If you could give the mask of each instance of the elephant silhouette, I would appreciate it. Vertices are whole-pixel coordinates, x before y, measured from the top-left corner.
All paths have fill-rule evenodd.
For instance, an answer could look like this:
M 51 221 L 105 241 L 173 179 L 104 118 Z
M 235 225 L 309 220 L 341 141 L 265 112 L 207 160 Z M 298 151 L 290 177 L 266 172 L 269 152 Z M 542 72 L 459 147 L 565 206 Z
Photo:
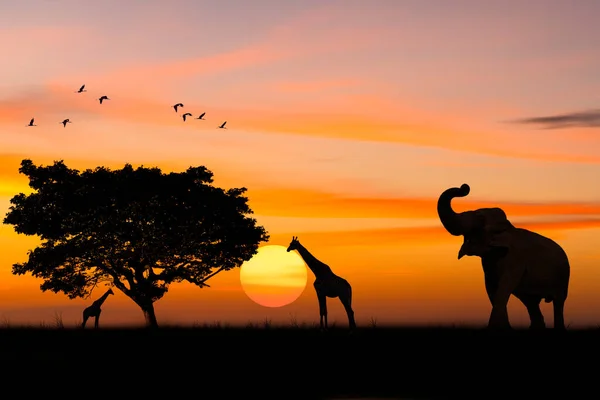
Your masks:
M 562 247 L 552 240 L 537 233 L 513 226 L 501 208 L 484 208 L 458 213 L 452 209 L 451 200 L 456 197 L 466 197 L 470 192 L 470 185 L 464 184 L 459 187 L 449 188 L 440 195 L 437 205 L 438 216 L 445 229 L 453 236 L 463 236 L 464 240 L 458 254 L 458 260 L 465 256 L 476 256 L 481 258 L 486 291 L 492 306 L 487 328 L 510 329 L 507 306 L 511 293 L 526 306 L 530 319 L 530 329 L 545 328 L 544 318 L 540 308 L 540 302 L 553 303 L 554 319 L 554 329 L 564 330 L 564 305 L 567 298 L 570 275 L 570 266 L 568 258 Z

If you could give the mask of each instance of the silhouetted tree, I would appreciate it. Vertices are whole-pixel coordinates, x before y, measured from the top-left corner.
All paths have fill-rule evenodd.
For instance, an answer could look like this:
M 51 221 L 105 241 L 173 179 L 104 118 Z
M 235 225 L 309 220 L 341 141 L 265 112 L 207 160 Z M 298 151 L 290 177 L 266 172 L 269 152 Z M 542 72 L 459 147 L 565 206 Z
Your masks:
M 163 174 L 159 168 L 134 168 L 128 163 L 120 170 L 99 167 L 81 172 L 67 167 L 61 159 L 50 166 L 37 166 L 27 159 L 21 162 L 20 172 L 28 177 L 32 194 L 20 193 L 13 197 L 4 223 L 13 225 L 17 233 L 40 236 L 42 244 L 29 253 L 28 262 L 13 264 L 12 273 L 18 275 L 29 273 L 44 280 L 40 287 L 42 291 L 63 292 L 71 299 L 88 296 L 99 282 L 109 282 L 140 306 L 150 327 L 158 327 L 153 303 L 162 298 L 172 282 L 188 281 L 200 287 L 208 286 L 206 281 L 220 272 L 238 267 L 256 253 L 259 243 L 270 238 L 265 229 L 248 216 L 252 211 L 247 204 L 246 188 L 221 189 L 213 186 L 213 173 L 204 167 L 191 167 L 184 172 Z

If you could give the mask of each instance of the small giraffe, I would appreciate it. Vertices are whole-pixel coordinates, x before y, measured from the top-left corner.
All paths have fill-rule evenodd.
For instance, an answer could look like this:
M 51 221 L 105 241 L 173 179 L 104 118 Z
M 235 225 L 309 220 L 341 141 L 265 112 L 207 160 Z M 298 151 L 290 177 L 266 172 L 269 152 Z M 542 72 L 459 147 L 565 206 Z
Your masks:
M 296 250 L 316 277 L 314 284 L 319 304 L 320 314 L 320 325 L 321 329 L 327 329 L 327 310 L 326 297 L 335 298 L 338 296 L 344 307 L 348 317 L 350 329 L 356 328 L 354 313 L 351 306 L 352 294 L 352 288 L 348 281 L 334 274 L 329 266 L 319 260 L 308 251 L 305 247 L 300 244 L 297 237 L 293 237 L 287 251 Z
M 87 320 L 91 317 L 95 317 L 95 328 L 98 328 L 99 319 L 101 312 L 101 307 L 102 305 L 109 295 L 114 294 L 111 287 L 108 291 L 95 301 L 88 307 L 84 309 L 83 314 L 83 319 L 82 328 L 86 328 L 85 327 Z

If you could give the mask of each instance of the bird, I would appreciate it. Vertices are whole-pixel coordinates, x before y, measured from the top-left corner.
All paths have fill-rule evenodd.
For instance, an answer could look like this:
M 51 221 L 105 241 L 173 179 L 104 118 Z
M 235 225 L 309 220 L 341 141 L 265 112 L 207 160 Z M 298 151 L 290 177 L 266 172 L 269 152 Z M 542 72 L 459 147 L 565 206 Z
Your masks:
M 27 126 L 36 126 L 38 125 L 34 125 L 34 118 L 32 118 Z
M 183 107 L 185 106 L 181 103 L 178 103 L 172 106 L 175 110 L 176 113 L 178 111 L 178 107 Z
M 104 100 L 111 100 L 105 95 L 102 96 L 98 99 L 100 103 L 101 105 L 103 101 Z
M 184 122 L 186 121 L 186 117 L 188 116 L 192 116 L 192 114 L 188 112 L 186 114 L 185 112 L 182 116 Z
M 87 91 L 83 88 L 85 88 L 85 84 L 83 85 L 82 85 L 76 93 L 80 93 L 85 92 Z
M 203 118 L 206 113 L 205 112 L 203 113 L 198 117 L 195 119 L 204 120 Z
M 228 122 L 227 121 L 223 122 L 219 127 L 216 127 L 222 129 L 227 129 L 225 126 L 225 124 Z
M 70 119 L 66 119 L 61 122 L 59 123 L 62 123 L 65 128 L 67 123 L 71 123 Z

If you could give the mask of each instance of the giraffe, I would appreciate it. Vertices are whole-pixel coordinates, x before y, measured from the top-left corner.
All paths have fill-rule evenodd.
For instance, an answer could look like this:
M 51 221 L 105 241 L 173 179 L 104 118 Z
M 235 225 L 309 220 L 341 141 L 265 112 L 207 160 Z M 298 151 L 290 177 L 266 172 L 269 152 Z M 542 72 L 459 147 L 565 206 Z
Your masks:
M 86 328 L 85 327 L 87 320 L 91 317 L 95 317 L 95 328 L 98 328 L 99 319 L 101 312 L 101 307 L 102 305 L 109 295 L 114 294 L 111 287 L 100 298 L 95 301 L 88 307 L 84 309 L 83 314 L 83 319 L 82 328 Z
M 352 288 L 348 281 L 334 274 L 329 266 L 319 260 L 308 251 L 305 247 L 300 244 L 297 237 L 293 237 L 287 249 L 288 252 L 294 250 L 298 252 L 315 276 L 314 286 L 318 299 L 320 314 L 320 326 L 322 330 L 327 328 L 327 311 L 326 298 L 339 298 L 343 305 L 348 317 L 350 330 L 356 328 L 354 313 L 351 306 L 352 294 Z

